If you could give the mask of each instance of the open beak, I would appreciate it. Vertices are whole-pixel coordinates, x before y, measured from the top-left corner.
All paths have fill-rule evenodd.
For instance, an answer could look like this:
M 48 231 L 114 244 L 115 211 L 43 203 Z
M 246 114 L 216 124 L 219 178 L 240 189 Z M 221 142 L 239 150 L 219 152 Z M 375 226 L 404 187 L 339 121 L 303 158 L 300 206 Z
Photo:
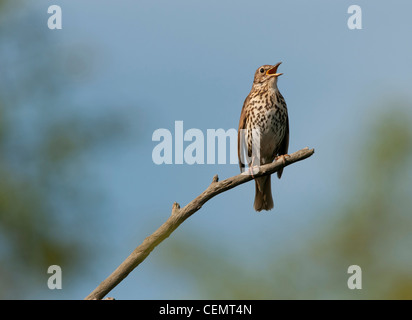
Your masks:
M 284 73 L 277 73 L 277 70 L 279 66 L 282 62 L 280 62 L 276 64 L 273 68 L 268 70 L 266 74 L 269 75 L 271 75 L 277 77 L 283 74 Z

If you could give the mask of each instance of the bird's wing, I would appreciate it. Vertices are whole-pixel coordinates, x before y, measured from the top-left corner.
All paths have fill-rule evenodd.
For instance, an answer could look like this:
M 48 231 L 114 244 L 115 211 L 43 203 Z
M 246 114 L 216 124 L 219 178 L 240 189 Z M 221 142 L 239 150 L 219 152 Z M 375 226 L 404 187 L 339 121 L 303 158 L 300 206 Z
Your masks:
M 289 121 L 287 113 L 286 115 L 286 128 L 284 137 L 280 144 L 278 155 L 284 155 L 288 153 L 289 139 Z M 282 169 L 277 172 L 277 175 L 280 180 L 283 172 L 283 169 Z
M 250 98 L 249 99 L 249 95 L 245 100 L 243 105 L 239 122 L 238 135 L 238 155 L 240 171 L 243 172 L 245 171 L 245 149 L 246 145 L 245 140 L 246 119 L 245 106 L 247 105 Z

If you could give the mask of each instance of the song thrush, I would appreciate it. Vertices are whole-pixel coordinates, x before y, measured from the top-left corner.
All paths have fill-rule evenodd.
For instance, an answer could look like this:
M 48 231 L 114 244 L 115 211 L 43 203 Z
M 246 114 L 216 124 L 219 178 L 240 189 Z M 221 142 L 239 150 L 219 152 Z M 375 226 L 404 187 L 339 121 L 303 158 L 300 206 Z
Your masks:
M 239 163 L 241 172 L 245 171 L 245 165 L 244 154 L 246 150 L 247 160 L 250 170 L 253 165 L 261 165 L 273 162 L 273 160 L 279 156 L 287 155 L 289 142 L 289 123 L 286 103 L 277 86 L 277 79 L 283 73 L 276 73 L 281 61 L 275 65 L 264 65 L 257 69 L 251 90 L 244 102 L 240 117 L 238 135 L 238 151 Z M 260 177 L 255 179 L 255 194 L 254 209 L 257 211 L 273 209 L 273 200 L 271 190 L 271 176 Z M 283 170 L 279 170 L 277 174 L 280 180 Z M 256 145 L 257 157 L 255 152 L 251 152 Z M 252 132 L 259 132 L 257 136 Z

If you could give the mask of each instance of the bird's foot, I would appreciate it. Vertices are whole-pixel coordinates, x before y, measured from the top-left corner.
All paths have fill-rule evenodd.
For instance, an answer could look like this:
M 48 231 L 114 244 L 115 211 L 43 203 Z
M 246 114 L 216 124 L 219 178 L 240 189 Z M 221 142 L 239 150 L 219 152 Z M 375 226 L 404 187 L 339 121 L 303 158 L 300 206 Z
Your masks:
M 255 174 L 259 172 L 259 167 L 257 166 L 249 166 L 248 169 L 248 174 L 252 176 L 252 178 L 255 178 L 254 175 Z
M 284 164 L 286 163 L 286 159 L 290 157 L 290 155 L 288 154 L 284 154 L 286 155 L 282 155 L 275 157 L 275 161 L 279 160 L 280 159 L 283 163 Z

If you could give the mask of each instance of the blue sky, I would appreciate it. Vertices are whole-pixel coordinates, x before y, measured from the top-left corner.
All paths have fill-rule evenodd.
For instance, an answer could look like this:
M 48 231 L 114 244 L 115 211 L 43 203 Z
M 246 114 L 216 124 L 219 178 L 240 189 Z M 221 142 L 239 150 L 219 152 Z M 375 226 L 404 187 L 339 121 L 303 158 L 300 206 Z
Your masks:
M 69 285 L 60 294 L 40 290 L 36 297 L 54 297 L 77 298 L 85 296 L 116 267 L 147 236 L 166 220 L 175 201 L 184 206 L 206 188 L 215 173 L 222 179 L 238 174 L 238 165 L 155 165 L 152 161 L 152 150 L 157 143 L 151 140 L 153 131 L 162 127 L 173 131 L 175 121 L 183 120 L 185 129 L 198 128 L 205 132 L 210 128 L 236 129 L 243 102 L 250 90 L 254 72 L 261 65 L 283 62 L 279 69 L 283 74 L 277 85 L 288 103 L 291 135 L 289 151 L 293 152 L 307 146 L 317 150 L 312 158 L 287 168 L 281 180 L 272 179 L 275 209 L 268 213 L 258 214 L 253 211 L 254 185 L 250 183 L 225 193 L 210 201 L 149 256 L 147 260 L 109 295 L 121 299 L 162 299 L 190 297 L 191 289 L 189 279 L 172 279 L 157 265 L 165 262 L 158 257 L 172 239 L 195 234 L 212 240 L 222 248 L 229 248 L 235 258 L 250 253 L 252 261 L 262 254 L 261 244 L 266 241 L 279 242 L 279 247 L 272 248 L 274 253 L 284 250 L 280 243 L 299 244 L 317 223 L 325 219 L 319 213 L 337 198 L 342 181 L 342 171 L 336 168 L 344 167 L 370 114 L 379 112 L 383 107 L 380 102 L 395 96 L 411 100 L 412 64 L 412 44 L 410 40 L 412 3 L 405 1 L 253 1 L 117 1 L 87 0 L 53 1 L 63 9 L 63 30 L 47 30 L 47 9 L 51 1 L 26 2 L 32 13 L 44 19 L 44 25 L 36 26 L 50 37 L 54 49 L 63 55 L 69 49 L 91 58 L 84 75 L 77 79 L 68 93 L 74 108 L 85 108 L 90 114 L 119 109 L 130 114 L 129 120 L 133 125 L 133 134 L 115 150 L 107 149 L 89 158 L 101 186 L 108 195 L 108 205 L 103 212 L 101 227 L 106 235 L 104 253 L 97 263 L 90 262 L 91 275 L 81 284 Z M 360 4 L 363 14 L 363 30 L 349 30 L 347 26 L 347 8 L 352 4 Z M 177 282 L 182 285 L 180 292 L 175 291 Z

